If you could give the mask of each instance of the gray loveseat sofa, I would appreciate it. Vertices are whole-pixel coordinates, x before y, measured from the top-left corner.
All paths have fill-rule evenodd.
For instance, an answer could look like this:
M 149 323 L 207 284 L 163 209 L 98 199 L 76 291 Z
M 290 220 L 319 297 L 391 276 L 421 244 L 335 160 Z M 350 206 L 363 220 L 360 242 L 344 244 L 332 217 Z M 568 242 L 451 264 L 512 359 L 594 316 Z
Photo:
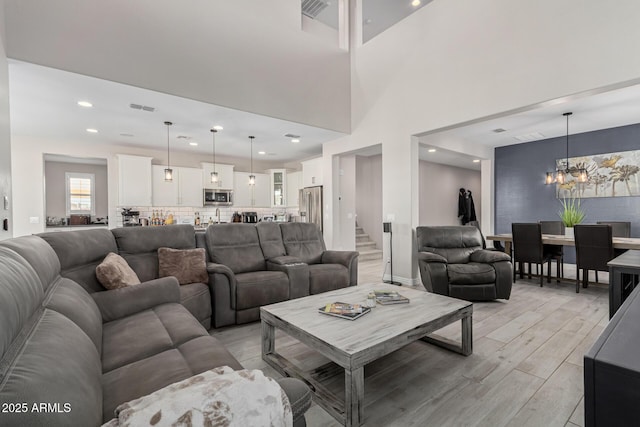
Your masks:
M 259 310 L 261 306 L 350 286 L 357 286 L 357 269 L 358 253 L 353 251 L 327 251 L 321 233 L 315 225 L 310 223 L 275 223 L 266 222 L 257 224 L 221 224 L 208 227 L 203 245 L 207 248 L 209 258 L 208 269 L 210 276 L 209 282 L 214 303 L 213 312 L 214 327 L 257 321 L 260 317 Z
M 60 275 L 60 260 L 50 245 L 39 236 L 27 236 L 0 242 L 0 405 L 7 410 L 0 414 L 0 425 L 8 426 L 98 426 L 112 418 L 114 409 L 120 404 L 215 367 L 226 365 L 236 369 L 242 368 L 233 357 L 180 302 L 182 298 L 177 280 L 170 276 L 121 289 L 90 293 L 75 281 Z M 294 379 L 280 379 L 280 383 L 293 407 L 294 425 L 304 425 L 304 413 L 310 404 L 310 392 L 304 384 Z M 95 248 L 90 239 L 96 236 L 91 232 L 86 242 L 79 239 L 75 243 L 87 252 L 84 260 L 89 260 Z M 67 273 L 91 281 L 88 272 L 84 267 Z M 70 260 L 63 258 L 63 263 L 70 264 Z
M 424 287 L 430 292 L 473 301 L 483 301 L 497 299 L 509 299 L 512 287 L 511 266 L 511 258 L 502 252 L 483 249 L 484 241 L 479 229 L 474 226 L 422 226 L 416 228 L 416 234 L 418 250 L 418 260 L 421 279 Z

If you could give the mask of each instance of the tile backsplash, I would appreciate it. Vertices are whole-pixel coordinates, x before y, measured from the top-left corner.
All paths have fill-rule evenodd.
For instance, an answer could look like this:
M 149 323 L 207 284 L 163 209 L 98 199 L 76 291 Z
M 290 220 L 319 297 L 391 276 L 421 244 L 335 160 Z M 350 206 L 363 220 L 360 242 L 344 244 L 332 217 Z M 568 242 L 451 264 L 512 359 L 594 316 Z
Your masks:
M 174 222 L 178 224 L 185 223 L 194 225 L 195 216 L 200 215 L 201 224 L 206 226 L 210 217 L 214 223 L 217 221 L 216 212 L 216 207 L 211 206 L 205 207 L 167 207 L 148 206 L 144 207 L 132 207 L 132 210 L 140 212 L 140 218 L 151 218 L 153 211 L 161 212 L 165 217 L 169 214 L 173 214 L 174 218 Z M 234 208 L 232 205 L 227 207 L 220 207 L 220 222 L 230 222 L 234 213 L 251 212 L 256 212 L 260 221 L 264 215 L 273 215 L 286 213 L 292 222 L 298 220 L 298 207 L 282 208 Z M 116 227 L 122 227 L 123 223 L 120 208 L 118 208 L 118 214 L 113 222 Z

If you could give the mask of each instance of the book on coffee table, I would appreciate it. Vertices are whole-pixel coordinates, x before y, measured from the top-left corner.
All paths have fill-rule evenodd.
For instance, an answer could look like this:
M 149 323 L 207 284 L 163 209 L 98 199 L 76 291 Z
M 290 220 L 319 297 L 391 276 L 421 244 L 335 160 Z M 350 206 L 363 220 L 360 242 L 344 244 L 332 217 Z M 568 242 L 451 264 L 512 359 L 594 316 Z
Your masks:
M 410 302 L 409 298 L 403 296 L 397 292 L 393 291 L 374 291 L 376 297 L 376 301 L 382 305 L 401 304 L 409 303 Z
M 350 320 L 354 320 L 370 312 L 372 310 L 368 307 L 365 307 L 359 304 L 352 304 L 340 302 L 335 302 L 333 303 L 329 303 L 322 307 L 318 309 L 320 313 L 342 318 Z

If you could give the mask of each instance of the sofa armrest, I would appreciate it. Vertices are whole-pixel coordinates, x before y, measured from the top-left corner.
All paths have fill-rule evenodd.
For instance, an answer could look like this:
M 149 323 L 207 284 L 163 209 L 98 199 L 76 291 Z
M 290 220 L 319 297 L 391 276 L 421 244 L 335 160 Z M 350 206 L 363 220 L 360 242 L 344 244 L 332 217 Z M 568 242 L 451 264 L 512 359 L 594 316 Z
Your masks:
M 421 261 L 428 263 L 442 263 L 446 264 L 447 262 L 446 258 L 440 255 L 430 252 L 418 252 L 418 260 Z
M 212 322 L 213 326 L 217 328 L 224 326 L 231 325 L 236 323 L 236 290 L 237 284 L 235 275 L 229 267 L 221 264 L 211 262 L 207 264 L 207 269 L 209 276 L 209 285 L 212 301 L 212 313 L 213 311 Z
M 309 268 L 307 264 L 299 260 L 299 258 L 291 256 L 282 256 L 270 259 L 266 262 L 267 270 L 272 271 L 281 271 L 286 273 L 289 281 L 289 299 L 294 299 L 310 295 L 309 274 Z
M 510 256 L 505 253 L 499 251 L 487 250 L 478 250 L 470 254 L 470 261 L 480 263 L 493 263 L 505 261 L 511 261 Z
M 277 257 L 271 258 L 267 260 L 267 263 L 271 263 L 277 265 L 288 265 L 304 263 L 304 262 L 297 257 L 291 256 L 281 256 Z
M 331 250 L 327 250 L 322 253 L 321 263 L 326 264 L 339 264 L 343 265 L 348 268 L 349 268 L 353 260 L 357 258 L 360 254 L 356 251 L 343 251 Z
M 93 293 L 92 296 L 100 310 L 104 323 L 119 319 L 166 303 L 180 303 L 180 292 L 178 280 L 174 276 L 170 276 L 144 282 L 140 284 L 118 289 Z
M 321 263 L 326 264 L 340 264 L 345 266 L 349 272 L 349 286 L 356 286 L 357 284 L 358 262 L 359 252 L 355 251 L 345 251 L 327 250 L 322 253 Z

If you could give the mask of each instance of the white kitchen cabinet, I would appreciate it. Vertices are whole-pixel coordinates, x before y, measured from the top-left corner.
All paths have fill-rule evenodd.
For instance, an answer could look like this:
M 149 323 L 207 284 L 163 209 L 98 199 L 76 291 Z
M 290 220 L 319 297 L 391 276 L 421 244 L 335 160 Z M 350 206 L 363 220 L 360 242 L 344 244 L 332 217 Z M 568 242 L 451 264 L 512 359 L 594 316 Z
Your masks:
M 152 202 L 152 157 L 147 157 L 117 154 L 118 166 L 118 205 L 128 207 L 147 206 L 151 206 Z
M 238 207 L 239 209 L 255 207 L 270 207 L 270 174 L 254 173 L 256 180 L 255 186 L 248 185 L 250 172 L 234 172 L 234 207 Z
M 269 194 L 271 207 L 282 208 L 287 206 L 287 173 L 286 169 L 269 169 L 270 181 L 270 185 Z
M 318 186 L 323 184 L 323 167 L 322 163 L 323 157 L 318 158 L 309 160 L 301 162 L 302 164 L 302 187 Z
M 210 182 L 211 171 L 213 173 L 213 163 L 201 163 L 203 173 L 202 174 L 202 180 L 203 188 L 214 189 L 234 189 L 234 165 L 222 164 L 216 163 L 215 169 L 218 174 L 218 183 L 216 184 Z
M 286 181 L 287 185 L 286 195 L 287 193 L 286 202 L 287 206 L 292 207 L 298 207 L 299 189 L 302 188 L 301 182 L 302 178 L 302 171 L 297 171 L 295 172 L 288 172 Z
M 153 206 L 182 206 L 203 207 L 202 169 L 178 167 L 172 167 L 173 171 L 173 180 L 169 182 L 164 180 L 164 170 L 167 166 L 159 165 L 153 165 Z

